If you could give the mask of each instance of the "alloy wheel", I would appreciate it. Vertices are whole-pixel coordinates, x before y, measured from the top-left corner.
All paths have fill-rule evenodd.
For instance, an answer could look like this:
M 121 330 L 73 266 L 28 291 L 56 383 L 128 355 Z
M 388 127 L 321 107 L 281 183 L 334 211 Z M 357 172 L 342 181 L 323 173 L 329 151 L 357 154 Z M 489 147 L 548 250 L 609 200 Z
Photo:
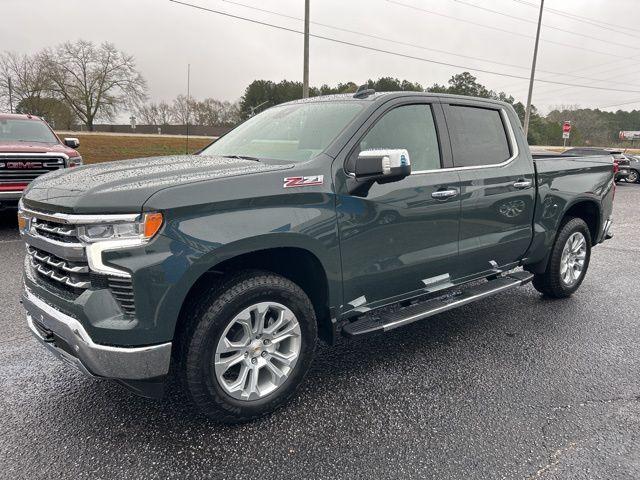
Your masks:
M 577 283 L 583 273 L 587 251 L 587 243 L 584 235 L 580 232 L 574 232 L 567 240 L 563 249 L 561 259 L 560 272 L 561 280 L 566 286 L 570 287 Z
M 226 327 L 218 343 L 214 356 L 215 375 L 218 382 L 227 393 L 235 399 L 248 401 L 260 399 L 275 391 L 285 382 L 292 372 L 300 355 L 301 345 L 301 331 L 299 323 L 295 315 L 288 307 L 276 302 L 262 302 L 247 307 L 235 316 Z

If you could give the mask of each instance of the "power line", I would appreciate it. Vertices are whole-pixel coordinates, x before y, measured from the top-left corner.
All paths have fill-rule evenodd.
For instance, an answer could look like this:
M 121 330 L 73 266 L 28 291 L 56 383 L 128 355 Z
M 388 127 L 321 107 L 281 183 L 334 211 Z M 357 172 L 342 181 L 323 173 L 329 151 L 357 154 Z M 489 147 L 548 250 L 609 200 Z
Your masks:
M 528 70 L 529 67 L 525 66 L 497 61 L 484 58 L 467 55 L 430 47 L 408 42 L 401 41 L 373 34 L 363 32 L 315 21 L 309 23 L 333 30 L 383 41 L 399 45 L 411 47 L 428 51 L 489 63 L 514 68 Z M 257 7 L 230 0 L 220 0 L 223 2 L 253 10 L 303 22 L 303 18 Z M 556 73 L 554 72 L 546 72 L 549 73 Z
M 571 70 L 565 73 L 557 73 L 553 75 L 553 77 L 564 76 L 573 76 L 569 74 L 577 72 L 581 72 L 586 70 L 590 70 L 597 69 L 594 73 L 599 73 L 602 69 L 604 67 L 619 63 L 623 61 L 635 60 L 640 57 L 640 55 L 635 55 L 637 56 L 627 57 L 623 60 L 615 60 L 598 64 Z M 520 85 L 520 83 L 510 83 L 498 88 L 503 89 L 507 89 L 515 87 Z M 593 80 L 599 81 L 598 79 L 589 78 Z M 616 82 L 612 82 L 608 81 L 611 83 L 618 83 Z M 636 66 L 634 65 L 628 65 L 631 66 Z M 625 67 L 619 67 L 622 68 L 627 68 Z M 586 79 L 587 77 L 583 77 Z
M 601 109 L 627 105 L 640 103 L 640 98 L 634 100 L 616 104 L 611 104 L 609 105 L 596 107 L 596 108 Z
M 542 100 L 549 97 L 550 94 L 553 94 L 559 92 L 568 90 L 571 87 L 563 87 L 559 88 L 554 88 L 554 89 L 543 92 L 542 93 Z M 634 71 L 621 75 L 622 76 L 627 76 L 636 74 L 640 73 L 640 70 L 634 70 Z M 600 81 L 609 81 L 607 80 L 597 80 Z M 541 100 L 540 97 L 539 100 Z
M 369 46 L 316 34 L 310 33 L 309 36 L 311 37 L 375 52 L 387 54 L 403 58 L 415 60 L 433 64 L 452 67 L 460 69 L 500 76 L 504 77 L 529 80 L 528 77 L 500 72 L 472 67 L 415 56 Z M 177 0 L 169 0 L 169 2 L 216 14 L 280 30 L 303 35 L 305 32 L 298 30 L 225 12 Z M 627 90 L 585 85 L 540 79 L 539 82 L 598 90 L 622 92 L 627 93 L 640 93 L 640 90 Z
M 561 10 L 548 8 L 549 12 L 572 20 L 601 28 L 611 32 L 612 27 L 616 29 L 614 32 L 636 38 L 640 38 L 640 36 L 632 34 L 620 29 L 625 28 L 629 30 L 633 30 L 633 28 L 610 23 L 582 16 Z M 517 3 L 532 7 L 537 9 L 537 4 L 522 0 L 511 0 Z
M 519 65 L 492 60 L 480 57 L 471 56 L 411 43 L 400 41 L 377 35 L 365 33 L 363 32 L 314 21 L 310 21 L 311 24 L 320 26 L 338 31 L 383 41 L 399 45 L 412 47 L 420 49 L 473 60 L 529 71 L 530 66 Z M 271 10 L 258 7 L 231 0 L 221 0 L 222 2 L 260 12 L 298 21 L 304 21 L 304 18 L 294 16 Z M 539 72 L 560 76 L 586 80 L 599 80 L 591 77 L 576 75 L 572 75 L 570 71 L 561 73 L 537 68 Z M 607 83 L 633 87 L 635 85 L 627 83 L 614 81 L 607 81 Z
M 460 18 L 434 11 L 392 0 L 386 0 L 387 2 L 407 8 L 430 14 L 481 27 L 513 35 L 531 39 L 536 37 L 533 36 L 500 28 L 469 20 Z M 623 58 L 627 58 L 620 55 L 616 55 L 609 52 L 604 52 L 587 48 L 555 41 L 551 40 L 545 40 L 545 43 L 555 44 L 566 47 L 603 55 Z
M 545 28 L 554 30 L 594 40 L 613 45 L 620 46 L 627 48 L 634 48 L 632 45 L 615 42 L 598 37 L 573 31 L 543 23 Z M 533 20 L 509 14 L 471 3 L 461 0 L 453 0 L 454 2 L 471 7 L 520 21 L 532 24 L 537 24 L 537 22 Z

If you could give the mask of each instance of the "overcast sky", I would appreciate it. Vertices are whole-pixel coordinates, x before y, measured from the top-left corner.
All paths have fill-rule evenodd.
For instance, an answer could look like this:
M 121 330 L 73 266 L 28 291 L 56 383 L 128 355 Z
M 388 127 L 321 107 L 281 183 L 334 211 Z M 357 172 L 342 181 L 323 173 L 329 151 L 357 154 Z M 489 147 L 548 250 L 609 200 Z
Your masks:
M 253 79 L 302 80 L 302 35 L 201 11 L 165 0 L 1 0 L 0 49 L 27 53 L 68 40 L 86 39 L 98 42 L 109 41 L 135 57 L 140 70 L 147 80 L 152 100 L 169 100 L 186 91 L 186 64 L 191 63 L 191 95 L 235 101 Z M 415 45 L 402 45 L 312 24 L 311 33 L 381 49 L 465 67 L 489 88 L 506 92 L 525 102 L 528 81 L 478 72 L 472 68 L 528 77 L 533 48 L 539 0 L 311 0 L 311 21 Z M 598 107 L 638 100 L 634 103 L 608 110 L 640 108 L 640 0 L 546 0 L 537 78 L 626 90 L 618 92 L 536 83 L 533 102 L 544 112 L 559 104 Z M 352 81 L 360 84 L 369 78 L 392 76 L 428 85 L 445 82 L 464 68 L 434 64 L 312 38 L 310 52 L 310 80 L 312 85 Z M 238 3 L 303 18 L 305 0 L 232 0 L 183 0 L 205 7 L 302 31 L 302 21 L 245 8 Z M 597 26 L 552 13 L 553 8 L 599 22 Z M 472 7 L 476 4 L 502 13 L 502 15 Z M 568 30 L 577 34 L 563 32 L 549 27 Z M 472 23 L 496 27 L 498 31 Z M 452 52 L 462 57 L 436 51 Z M 508 16 L 524 18 L 526 22 Z

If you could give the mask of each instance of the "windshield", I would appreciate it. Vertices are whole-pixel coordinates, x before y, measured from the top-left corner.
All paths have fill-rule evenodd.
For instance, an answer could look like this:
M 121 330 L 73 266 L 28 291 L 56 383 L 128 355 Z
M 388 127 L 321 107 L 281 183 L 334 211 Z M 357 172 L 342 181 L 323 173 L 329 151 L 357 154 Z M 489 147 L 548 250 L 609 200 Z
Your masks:
M 20 142 L 45 143 L 49 144 L 58 143 L 58 140 L 48 126 L 40 121 L 36 120 L 8 119 L 0 119 L 0 141 Z
M 319 102 L 285 105 L 271 108 L 251 118 L 202 151 L 203 155 L 255 157 L 261 159 L 270 159 L 297 162 L 307 161 L 326 149 L 329 145 L 364 106 L 358 102 L 350 101 L 348 102 Z

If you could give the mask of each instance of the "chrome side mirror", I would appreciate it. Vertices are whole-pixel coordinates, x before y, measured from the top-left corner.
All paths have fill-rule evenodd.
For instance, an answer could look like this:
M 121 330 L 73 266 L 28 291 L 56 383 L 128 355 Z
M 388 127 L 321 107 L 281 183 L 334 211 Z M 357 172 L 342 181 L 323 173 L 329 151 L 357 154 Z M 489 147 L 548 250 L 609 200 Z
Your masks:
M 79 147 L 80 145 L 78 138 L 64 138 L 64 144 L 69 147 L 75 149 Z
M 406 149 L 377 149 L 375 150 L 364 150 L 360 152 L 356 160 L 355 164 L 354 173 L 357 180 L 369 180 L 387 182 L 400 180 L 411 174 L 411 166 L 409 154 Z

